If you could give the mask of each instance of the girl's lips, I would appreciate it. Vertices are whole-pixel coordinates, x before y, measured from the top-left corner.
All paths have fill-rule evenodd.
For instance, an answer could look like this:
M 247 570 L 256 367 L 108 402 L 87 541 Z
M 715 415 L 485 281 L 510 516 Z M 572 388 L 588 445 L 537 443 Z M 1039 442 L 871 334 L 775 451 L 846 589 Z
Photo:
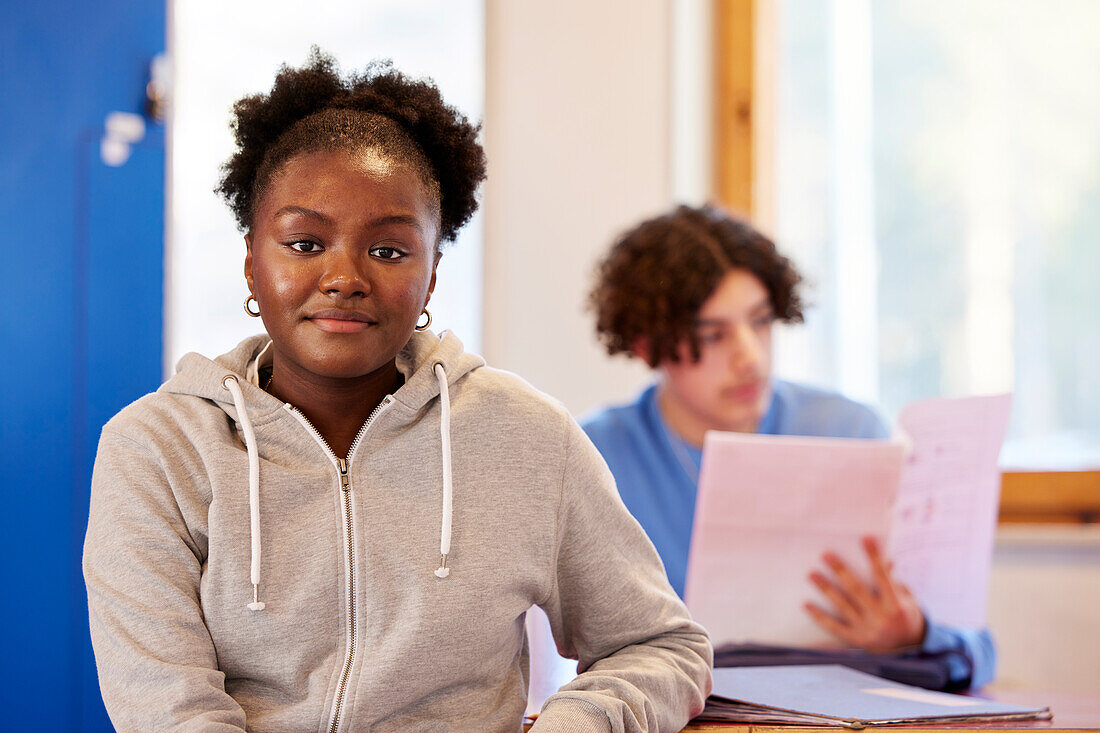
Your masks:
M 364 321 L 335 318 L 313 317 L 308 320 L 321 330 L 332 333 L 352 333 L 364 331 L 374 324 Z
M 351 310 L 327 309 L 316 312 L 307 319 L 321 330 L 332 333 L 353 333 L 365 330 L 375 323 L 366 314 Z

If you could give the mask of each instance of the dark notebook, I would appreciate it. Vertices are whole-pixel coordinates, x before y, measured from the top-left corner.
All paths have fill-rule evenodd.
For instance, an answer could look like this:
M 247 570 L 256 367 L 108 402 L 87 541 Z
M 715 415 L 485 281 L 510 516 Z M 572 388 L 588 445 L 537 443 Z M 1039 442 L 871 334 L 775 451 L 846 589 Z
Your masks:
M 843 649 L 821 650 L 757 644 L 728 644 L 715 650 L 714 667 L 743 667 L 792 665 L 838 664 L 852 669 L 906 684 L 934 690 L 960 691 L 969 688 L 969 676 L 951 682 L 950 667 L 971 669 L 971 662 L 960 652 L 954 651 L 932 654 L 917 651 L 898 654 L 873 654 L 865 651 Z

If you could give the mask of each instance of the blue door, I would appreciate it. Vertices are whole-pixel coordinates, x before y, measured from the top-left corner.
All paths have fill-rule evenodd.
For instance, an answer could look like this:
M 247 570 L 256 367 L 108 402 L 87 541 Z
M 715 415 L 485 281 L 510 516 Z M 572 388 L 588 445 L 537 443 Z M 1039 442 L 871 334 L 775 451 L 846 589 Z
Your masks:
M 4 3 L 0 15 L 0 95 L 6 111 L 0 117 L 0 216 L 9 246 L 0 273 L 0 286 L 8 307 L 0 320 L 0 351 L 5 369 L 0 404 L 0 543 L 0 566 L 4 601 L 0 606 L 5 663 L 0 670 L 1 727 L 8 730 L 111 731 L 99 694 L 88 638 L 85 598 L 79 563 L 86 518 L 91 461 L 102 422 L 128 402 L 157 387 L 161 379 L 163 315 L 164 145 L 160 124 L 146 116 L 146 90 L 153 59 L 165 49 L 165 7 L 162 1 L 114 0 L 86 3 L 41 0 L 31 3 Z M 129 113 L 130 131 L 121 144 L 106 133 L 105 122 L 112 112 Z

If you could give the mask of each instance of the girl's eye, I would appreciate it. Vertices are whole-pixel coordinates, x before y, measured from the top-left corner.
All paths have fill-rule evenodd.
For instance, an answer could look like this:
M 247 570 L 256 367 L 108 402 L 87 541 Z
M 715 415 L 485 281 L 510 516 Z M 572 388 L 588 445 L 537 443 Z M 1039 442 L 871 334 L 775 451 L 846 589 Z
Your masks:
M 383 246 L 381 247 L 377 247 L 371 250 L 372 256 L 382 259 L 389 259 L 393 260 L 398 259 L 403 256 L 402 252 L 393 247 Z
M 322 247 L 318 243 L 306 240 L 299 240 L 286 245 L 295 251 L 303 253 L 312 253 L 321 251 Z

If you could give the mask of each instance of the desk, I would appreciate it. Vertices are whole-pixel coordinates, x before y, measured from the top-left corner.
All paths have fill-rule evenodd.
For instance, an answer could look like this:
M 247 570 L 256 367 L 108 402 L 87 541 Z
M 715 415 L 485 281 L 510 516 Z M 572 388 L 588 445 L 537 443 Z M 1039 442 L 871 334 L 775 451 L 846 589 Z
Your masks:
M 1049 707 L 1054 715 L 1053 720 L 1013 721 L 979 724 L 882 726 L 863 729 L 865 733 L 873 733 L 877 730 L 889 731 L 902 729 L 908 733 L 959 733 L 966 730 L 991 730 L 1024 733 L 1034 733 L 1037 729 L 1054 733 L 1100 733 L 1100 697 L 1089 695 L 1013 691 L 1008 693 L 999 691 L 987 697 L 1003 702 L 1036 707 Z M 698 722 L 689 724 L 680 733 L 717 733 L 721 731 L 728 733 L 848 733 L 848 729 L 836 726 L 806 726 L 763 724 L 709 723 Z M 531 727 L 526 721 L 523 728 L 525 732 Z

